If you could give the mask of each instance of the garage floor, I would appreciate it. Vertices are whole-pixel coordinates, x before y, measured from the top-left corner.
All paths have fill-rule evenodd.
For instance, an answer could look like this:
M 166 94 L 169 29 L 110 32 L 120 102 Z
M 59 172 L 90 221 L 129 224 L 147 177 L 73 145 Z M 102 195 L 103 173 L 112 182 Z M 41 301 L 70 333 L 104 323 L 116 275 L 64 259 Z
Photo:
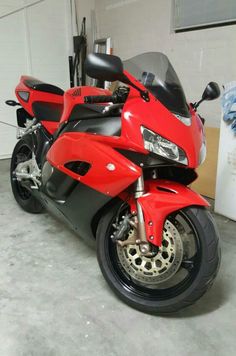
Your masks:
M 0 161 L 0 356 L 7 356 L 62 356 L 85 355 L 118 356 L 155 354 L 168 355 L 235 355 L 236 343 L 236 223 L 216 215 L 216 219 L 221 233 L 222 241 L 222 266 L 218 277 L 212 289 L 195 305 L 177 315 L 168 318 L 146 315 L 128 307 L 118 300 L 107 286 L 98 268 L 95 252 L 87 247 L 75 234 L 47 214 L 39 215 L 31 215 L 24 212 L 17 206 L 10 191 L 9 180 L 9 160 Z

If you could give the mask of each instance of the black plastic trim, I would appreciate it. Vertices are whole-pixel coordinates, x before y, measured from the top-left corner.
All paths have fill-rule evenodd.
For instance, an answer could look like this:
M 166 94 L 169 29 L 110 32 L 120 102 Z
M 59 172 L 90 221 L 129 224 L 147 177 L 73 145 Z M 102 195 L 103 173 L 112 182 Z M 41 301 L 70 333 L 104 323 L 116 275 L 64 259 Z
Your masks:
M 117 151 L 134 163 L 145 168 L 148 167 L 166 166 L 175 165 L 176 163 L 171 162 L 167 160 L 163 159 L 156 155 L 152 153 L 151 152 L 145 155 L 145 154 L 138 152 L 120 149 L 116 149 Z
M 65 167 L 74 173 L 75 173 L 81 176 L 85 176 L 88 172 L 91 167 L 91 164 L 87 162 L 83 161 L 72 161 L 65 164 Z
M 95 119 L 95 118 L 92 119 L 72 121 L 72 122 L 69 121 L 67 125 L 61 130 L 60 135 L 66 132 L 78 132 L 95 133 L 99 135 L 108 136 L 120 136 L 121 132 L 121 118 L 120 116 L 118 117 L 111 117 L 99 118 Z
M 31 120 L 34 118 L 23 108 L 18 108 L 16 111 L 17 119 L 17 123 L 19 127 L 25 128 L 26 120 L 29 119 L 27 120 Z
M 41 188 L 41 200 L 48 209 L 57 216 L 65 221 L 85 240 L 94 242 L 95 238 L 96 223 L 98 222 L 101 217 L 101 212 L 105 205 L 113 199 L 112 197 L 101 193 L 82 183 L 72 178 L 49 164 L 49 162 L 45 162 L 46 168 L 49 173 L 45 175 L 48 177 L 45 179 Z
M 49 121 L 55 122 L 59 122 L 63 112 L 63 104 L 47 102 L 39 101 L 34 101 L 32 105 L 32 109 L 35 116 L 38 120 Z
M 113 116 L 121 116 L 120 112 L 120 108 L 116 108 L 113 110 L 108 111 L 110 112 L 104 112 L 105 105 L 87 104 L 78 104 L 73 107 L 73 108 L 69 116 L 68 121 L 86 120 L 94 118 L 95 119 L 107 117 L 112 115 Z

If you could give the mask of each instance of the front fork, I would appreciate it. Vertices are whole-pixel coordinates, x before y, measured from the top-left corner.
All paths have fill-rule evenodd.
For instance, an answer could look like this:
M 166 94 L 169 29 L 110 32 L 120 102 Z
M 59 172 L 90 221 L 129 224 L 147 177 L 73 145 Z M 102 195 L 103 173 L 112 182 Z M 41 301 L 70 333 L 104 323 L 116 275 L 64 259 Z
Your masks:
M 206 207 L 210 205 L 205 199 L 185 185 L 172 181 L 160 179 L 155 179 L 145 180 L 145 190 L 144 187 L 143 177 L 142 176 L 135 182 L 135 193 L 127 199 L 127 195 L 123 195 L 122 199 L 128 203 L 132 214 L 124 218 L 124 223 L 121 222 L 121 226 L 124 226 L 125 233 L 129 229 L 130 225 L 134 228 L 128 239 L 124 240 L 122 239 L 123 233 L 120 228 L 116 241 L 119 245 L 123 246 L 135 244 L 139 243 L 141 253 L 148 256 L 152 255 L 152 251 L 150 249 L 152 245 L 158 247 L 162 246 L 163 230 L 165 222 L 168 216 L 189 206 L 199 206 Z
M 150 251 L 150 245 L 148 241 L 147 240 L 145 224 L 143 212 L 142 208 L 138 201 L 138 197 L 139 198 L 145 193 L 145 189 L 143 175 L 141 175 L 138 179 L 135 184 L 135 188 L 134 193 L 136 208 L 137 213 L 136 216 L 136 224 L 138 239 L 136 240 L 136 244 L 140 245 L 140 251 L 142 255 L 148 256 L 152 254 Z
M 151 257 L 153 254 L 151 251 L 150 244 L 147 239 L 145 221 L 142 207 L 138 200 L 145 195 L 145 189 L 143 175 L 141 175 L 134 184 L 134 193 L 127 201 L 131 209 L 131 214 L 125 215 L 127 216 L 122 216 L 122 221 L 118 224 L 112 224 L 116 231 L 110 236 L 116 243 L 122 247 L 129 245 L 139 245 L 140 253 L 145 256 Z M 124 240 L 123 237 L 130 229 L 131 226 L 133 228 L 133 232 L 129 234 L 128 238 Z

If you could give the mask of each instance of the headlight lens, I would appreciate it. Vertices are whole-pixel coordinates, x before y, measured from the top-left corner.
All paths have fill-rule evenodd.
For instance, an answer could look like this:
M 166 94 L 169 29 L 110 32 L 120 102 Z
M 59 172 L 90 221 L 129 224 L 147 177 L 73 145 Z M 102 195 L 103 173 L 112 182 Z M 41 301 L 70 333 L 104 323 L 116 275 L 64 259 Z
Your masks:
M 188 160 L 185 153 L 182 149 L 172 142 L 168 140 L 148 129 L 144 127 L 141 127 L 141 131 L 143 136 L 144 144 L 145 149 L 170 160 L 172 160 L 185 165 L 188 165 Z

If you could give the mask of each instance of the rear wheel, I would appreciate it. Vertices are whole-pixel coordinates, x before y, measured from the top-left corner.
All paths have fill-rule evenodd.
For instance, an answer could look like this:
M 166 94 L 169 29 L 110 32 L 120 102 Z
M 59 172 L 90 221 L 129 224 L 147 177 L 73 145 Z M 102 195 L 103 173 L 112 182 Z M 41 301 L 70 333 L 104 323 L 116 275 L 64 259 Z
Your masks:
M 162 246 L 158 248 L 152 245 L 153 256 L 149 257 L 142 256 L 138 245 L 129 245 L 121 247 L 109 237 L 113 234 L 114 229 L 113 225 L 116 218 L 117 209 L 107 213 L 100 222 L 97 235 L 97 254 L 100 267 L 105 278 L 117 295 L 129 305 L 142 311 L 161 314 L 175 312 L 193 303 L 201 297 L 211 285 L 216 276 L 220 260 L 219 240 L 217 231 L 211 215 L 205 208 L 197 207 L 189 207 L 168 216 L 164 226 Z M 134 233 L 131 228 L 127 237 Z
M 18 164 L 26 161 L 32 159 L 32 150 L 31 145 L 26 141 L 28 140 L 21 139 L 16 145 L 13 152 L 11 162 L 10 173 L 11 185 L 13 194 L 18 204 L 26 211 L 30 213 L 40 213 L 43 211 L 43 207 L 39 201 L 33 196 L 31 191 L 20 181 L 16 180 L 15 170 Z

